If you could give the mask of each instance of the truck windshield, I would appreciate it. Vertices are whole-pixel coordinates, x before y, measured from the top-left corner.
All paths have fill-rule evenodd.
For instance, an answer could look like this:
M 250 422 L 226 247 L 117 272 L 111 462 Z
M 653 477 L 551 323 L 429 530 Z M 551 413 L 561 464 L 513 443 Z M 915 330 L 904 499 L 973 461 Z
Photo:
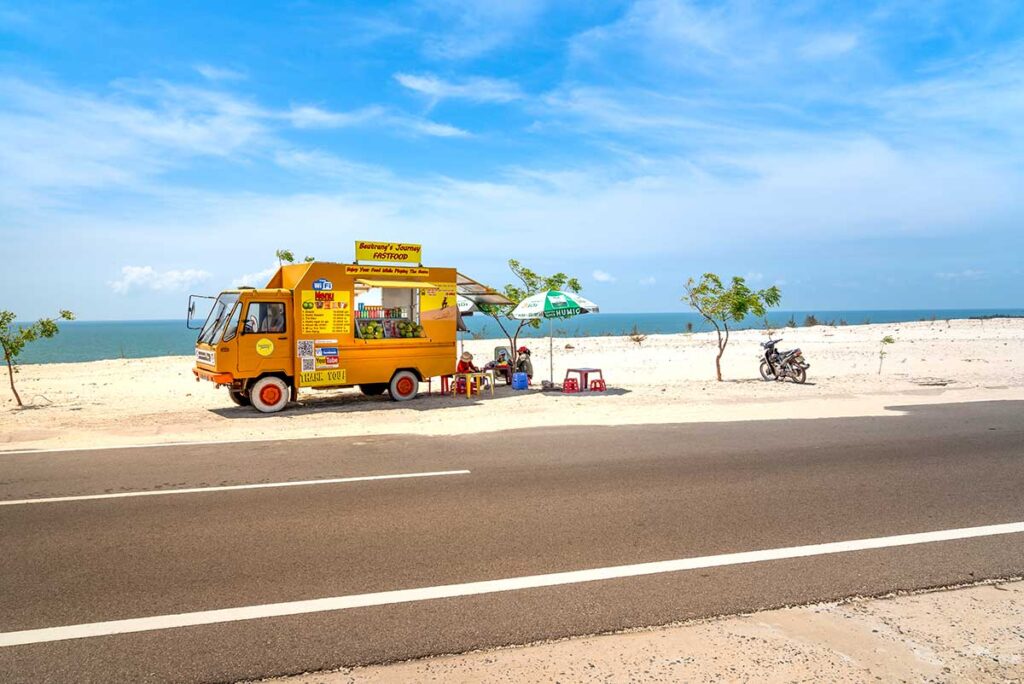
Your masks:
M 222 293 L 214 304 L 198 338 L 198 342 L 212 345 L 217 343 L 221 331 L 239 297 L 239 293 Z

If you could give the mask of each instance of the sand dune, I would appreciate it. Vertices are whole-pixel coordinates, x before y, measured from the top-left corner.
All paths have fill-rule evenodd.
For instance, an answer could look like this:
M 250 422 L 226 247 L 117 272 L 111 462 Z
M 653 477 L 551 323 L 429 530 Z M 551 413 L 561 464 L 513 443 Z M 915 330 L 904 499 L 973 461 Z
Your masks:
M 807 385 L 761 381 L 758 376 L 759 342 L 767 338 L 764 331 L 734 332 L 724 360 L 725 383 L 714 381 L 714 333 L 652 335 L 640 346 L 625 337 L 556 339 L 554 369 L 556 381 L 571 364 L 602 367 L 610 389 L 609 393 L 579 396 L 536 391 L 516 392 L 500 386 L 496 398 L 465 399 L 434 395 L 403 404 L 361 396 L 357 390 L 305 392 L 297 405 L 271 417 L 231 404 L 226 392 L 193 380 L 191 356 L 25 366 L 17 378 L 24 400 L 32 406 L 18 411 L 8 395 L 0 412 L 0 450 L 219 440 L 267 439 L 392 433 L 449 434 L 559 424 L 633 424 L 717 420 L 804 418 L 861 415 L 898 415 L 898 407 L 929 403 L 1024 398 L 1024 319 L 978 321 L 961 320 L 860 326 L 781 329 L 782 347 L 800 346 L 811 364 Z M 548 374 L 547 340 L 530 340 L 538 380 Z M 464 344 L 481 361 L 488 359 L 500 340 L 471 340 Z M 879 345 L 884 334 L 895 336 L 879 375 Z

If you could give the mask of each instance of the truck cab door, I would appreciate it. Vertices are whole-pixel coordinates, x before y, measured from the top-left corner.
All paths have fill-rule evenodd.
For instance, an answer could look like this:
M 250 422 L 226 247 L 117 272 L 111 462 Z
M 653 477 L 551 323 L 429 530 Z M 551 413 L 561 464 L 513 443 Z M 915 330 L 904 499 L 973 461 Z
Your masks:
M 254 377 L 266 372 L 282 372 L 292 377 L 294 361 L 292 302 L 290 298 L 254 295 L 244 302 L 241 330 L 238 339 L 238 372 L 244 377 Z

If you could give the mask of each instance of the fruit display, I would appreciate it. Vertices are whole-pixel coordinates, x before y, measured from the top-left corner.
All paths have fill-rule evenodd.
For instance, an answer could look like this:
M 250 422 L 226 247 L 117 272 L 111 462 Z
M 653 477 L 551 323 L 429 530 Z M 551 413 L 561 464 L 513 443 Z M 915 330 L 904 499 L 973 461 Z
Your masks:
M 365 339 L 419 338 L 424 337 L 424 330 L 422 325 L 406 320 L 385 320 L 381 321 L 369 320 L 357 320 L 357 328 L 360 338 Z
M 385 335 L 384 327 L 381 322 L 373 321 L 359 321 L 358 328 L 360 335 L 363 339 L 384 339 Z
M 398 321 L 395 327 L 399 337 L 406 338 L 418 338 L 423 337 L 423 326 L 410 321 Z

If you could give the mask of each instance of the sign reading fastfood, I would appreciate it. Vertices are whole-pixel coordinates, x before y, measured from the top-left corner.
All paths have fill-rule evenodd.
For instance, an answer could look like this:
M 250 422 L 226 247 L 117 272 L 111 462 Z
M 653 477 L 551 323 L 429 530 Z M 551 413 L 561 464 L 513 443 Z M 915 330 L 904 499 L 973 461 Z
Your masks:
M 422 263 L 422 246 L 418 244 L 356 241 L 355 245 L 356 257 L 356 262 L 382 262 L 391 263 L 418 264 Z

